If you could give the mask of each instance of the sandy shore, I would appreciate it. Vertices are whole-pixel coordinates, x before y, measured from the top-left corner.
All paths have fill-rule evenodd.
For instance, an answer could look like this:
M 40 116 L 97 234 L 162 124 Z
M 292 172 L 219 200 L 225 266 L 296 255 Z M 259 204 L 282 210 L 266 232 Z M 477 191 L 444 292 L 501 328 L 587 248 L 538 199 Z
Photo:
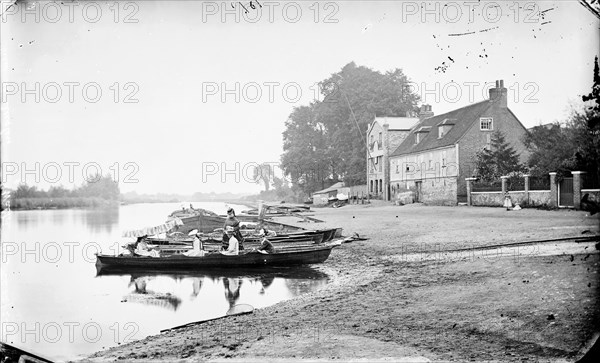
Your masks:
M 307 228 L 343 227 L 346 236 L 356 232 L 370 240 L 345 244 L 334 250 L 328 261 L 314 267 L 330 275 L 332 281 L 321 290 L 243 316 L 229 317 L 197 326 L 158 335 L 94 354 L 88 360 L 99 361 L 128 360 L 176 360 L 180 361 L 221 360 L 246 361 L 285 360 L 428 361 L 575 361 L 586 350 L 600 323 L 598 287 L 600 252 L 594 243 L 577 244 L 572 242 L 490 249 L 483 253 L 478 247 L 519 241 L 599 234 L 599 218 L 585 212 L 568 210 L 548 211 L 535 210 L 507 211 L 501 208 L 398 206 L 379 203 L 370 205 L 353 205 L 340 208 L 314 209 L 316 218 L 327 222 L 316 224 L 296 223 Z M 440 253 L 449 249 L 464 249 L 458 252 Z M 298 222 L 293 218 L 286 218 L 285 223 Z

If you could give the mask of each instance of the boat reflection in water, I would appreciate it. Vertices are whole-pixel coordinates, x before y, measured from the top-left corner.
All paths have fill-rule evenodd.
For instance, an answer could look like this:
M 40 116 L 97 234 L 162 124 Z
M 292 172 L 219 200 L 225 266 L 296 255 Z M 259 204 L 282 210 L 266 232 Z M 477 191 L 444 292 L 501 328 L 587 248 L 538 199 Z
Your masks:
M 324 273 L 307 266 L 283 268 L 216 269 L 204 271 L 176 270 L 137 271 L 130 268 L 125 269 L 102 266 L 97 268 L 97 278 L 112 278 L 118 281 L 127 281 L 130 292 L 121 299 L 122 303 L 142 304 L 169 310 L 177 313 L 178 320 L 198 321 L 226 315 L 228 311 L 233 311 L 236 305 L 246 304 L 256 308 L 264 307 L 317 289 L 327 284 L 328 276 Z M 144 323 L 142 318 L 139 322 Z
M 133 302 L 162 307 L 176 311 L 182 301 L 180 298 L 169 293 L 156 292 L 152 290 L 147 290 L 147 283 L 155 278 L 151 276 L 139 276 L 131 275 L 130 280 L 129 287 L 134 286 L 134 291 L 124 297 L 122 301 L 125 302 Z

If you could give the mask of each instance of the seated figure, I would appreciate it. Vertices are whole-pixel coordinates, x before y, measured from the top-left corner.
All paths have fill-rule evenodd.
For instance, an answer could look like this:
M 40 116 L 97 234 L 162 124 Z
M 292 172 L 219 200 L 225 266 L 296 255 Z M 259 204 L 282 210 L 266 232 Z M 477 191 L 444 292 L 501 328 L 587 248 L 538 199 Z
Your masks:
M 193 249 L 182 254 L 189 257 L 199 257 L 204 256 L 206 252 L 203 249 L 203 245 L 199 238 L 198 234 L 196 234 L 196 235 L 193 242 Z
M 231 226 L 227 226 L 225 230 L 226 233 L 229 238 L 228 248 L 225 250 L 220 252 L 225 255 L 238 255 L 239 253 L 239 242 L 235 236 L 234 235 L 234 228 Z
M 160 253 L 158 250 L 150 249 L 146 242 L 142 237 L 142 239 L 138 238 L 138 240 L 136 248 L 134 251 L 135 254 L 141 256 L 156 257 L 160 257 Z

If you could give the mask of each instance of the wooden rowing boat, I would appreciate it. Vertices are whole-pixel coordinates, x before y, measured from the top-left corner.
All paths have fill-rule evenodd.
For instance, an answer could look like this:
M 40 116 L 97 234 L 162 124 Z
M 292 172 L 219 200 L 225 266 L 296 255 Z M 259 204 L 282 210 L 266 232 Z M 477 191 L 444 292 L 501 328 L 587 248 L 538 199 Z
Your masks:
M 316 280 L 328 278 L 328 275 L 323 272 L 306 265 L 278 266 L 260 266 L 236 268 L 235 269 L 224 267 L 213 267 L 206 269 L 195 269 L 171 267 L 166 269 L 160 268 L 152 268 L 154 269 L 115 266 L 97 265 L 97 276 L 128 276 L 129 279 L 134 279 L 142 277 L 168 276 L 176 280 L 195 277 L 217 279 L 229 277 L 246 278 L 260 278 L 269 277 L 273 278 L 302 279 L 307 279 Z
M 171 216 L 168 218 L 179 218 L 184 225 L 178 227 L 177 231 L 186 234 L 193 229 L 197 229 L 203 233 L 208 233 L 212 232 L 216 229 L 223 228 L 226 218 L 225 216 L 211 215 L 199 213 L 182 216 Z M 281 233 L 303 231 L 303 228 L 268 220 L 264 220 L 260 223 L 266 228 Z M 254 224 L 259 222 L 259 216 L 241 215 L 235 216 L 240 222 L 241 225 L 248 223 L 252 223 Z
M 341 240 L 334 243 L 321 244 L 309 247 L 305 246 L 295 248 L 291 247 L 280 249 L 275 253 L 269 254 L 265 254 L 253 251 L 244 251 L 237 255 L 224 255 L 218 252 L 211 252 L 201 257 L 190 257 L 180 254 L 175 254 L 163 257 L 153 257 L 126 255 L 115 256 L 105 255 L 97 255 L 97 260 L 96 265 L 103 266 L 128 267 L 145 268 L 151 269 L 156 268 L 172 268 L 179 269 L 183 268 L 198 269 L 213 267 L 241 267 L 264 266 L 284 266 L 310 264 L 321 263 L 327 260 L 333 248 L 341 245 Z
M 295 232 L 279 234 L 275 236 L 268 236 L 269 241 L 275 245 L 282 244 L 318 244 L 331 241 L 336 238 L 340 238 L 342 233 L 342 228 L 331 228 L 333 229 L 313 230 L 304 230 Z M 166 245 L 173 246 L 191 246 L 194 237 L 183 235 L 179 238 L 160 238 L 152 237 L 148 238 L 148 242 L 153 245 L 166 246 Z M 244 236 L 244 246 L 248 246 L 252 247 L 256 245 L 260 244 L 261 236 L 249 235 L 242 232 Z M 217 233 L 208 236 L 210 237 L 202 242 L 206 245 L 220 245 L 222 242 L 221 235 Z

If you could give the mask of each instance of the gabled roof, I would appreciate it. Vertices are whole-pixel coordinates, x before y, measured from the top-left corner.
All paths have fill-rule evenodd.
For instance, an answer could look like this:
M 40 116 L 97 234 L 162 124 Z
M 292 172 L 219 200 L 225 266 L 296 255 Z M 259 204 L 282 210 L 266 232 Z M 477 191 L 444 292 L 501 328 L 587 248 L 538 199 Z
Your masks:
M 327 188 L 320 191 L 315 192 L 312 194 L 322 194 L 337 190 L 337 189 L 345 187 L 343 182 L 338 182 Z
M 375 117 L 374 121 L 369 128 L 369 133 L 372 127 L 375 122 L 378 122 L 382 127 L 385 123 L 389 125 L 389 130 L 394 131 L 409 131 L 415 125 L 419 122 L 419 118 L 411 117 L 384 117 Z
M 397 156 L 434 149 L 455 144 L 468 130 L 475 121 L 493 104 L 487 100 L 486 100 L 446 113 L 428 118 L 415 125 L 412 131 L 393 153 L 389 156 Z M 453 124 L 449 131 L 439 140 L 438 137 L 437 126 L 447 124 L 448 125 Z M 422 132 L 420 137 L 421 141 L 415 145 L 415 136 L 416 132 Z

